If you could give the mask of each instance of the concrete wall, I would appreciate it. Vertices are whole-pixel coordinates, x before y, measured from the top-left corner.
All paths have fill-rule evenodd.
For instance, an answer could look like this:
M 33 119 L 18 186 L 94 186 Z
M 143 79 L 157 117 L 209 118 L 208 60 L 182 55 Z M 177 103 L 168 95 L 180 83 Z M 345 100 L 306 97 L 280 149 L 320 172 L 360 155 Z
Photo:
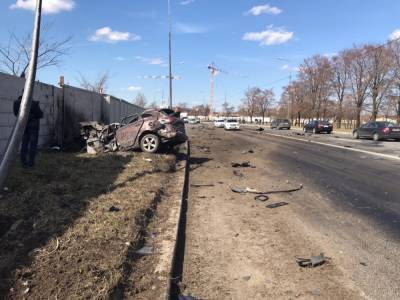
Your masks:
M 40 136 L 39 142 L 41 146 L 52 144 L 69 143 L 79 137 L 79 122 L 86 121 L 98 121 L 106 123 L 119 122 L 122 117 L 130 114 L 142 112 L 144 109 L 121 99 L 108 95 L 103 95 L 78 88 L 66 85 L 62 88 L 42 83 L 36 82 L 35 85 L 33 99 L 41 102 L 40 106 L 44 113 L 44 117 L 41 121 Z M 24 79 L 6 74 L 0 72 L 0 159 L 4 152 L 15 123 L 16 119 L 13 113 L 13 103 L 22 93 L 25 81 Z
M 0 158 L 3 154 L 6 146 L 13 129 L 16 119 L 13 112 L 13 102 L 21 96 L 25 81 L 24 79 L 0 73 Z M 58 116 L 55 110 L 57 99 L 60 94 L 60 90 L 53 86 L 37 82 L 35 85 L 33 99 L 41 102 L 39 103 L 44 113 L 44 117 L 41 121 L 41 128 L 39 137 L 39 144 L 44 145 L 50 142 L 54 135 L 55 124 Z
M 123 117 L 134 114 L 141 113 L 144 109 L 136 105 L 130 103 L 124 100 L 109 95 L 105 95 L 105 103 L 103 109 L 104 114 L 103 117 L 105 123 L 115 123 L 120 122 Z

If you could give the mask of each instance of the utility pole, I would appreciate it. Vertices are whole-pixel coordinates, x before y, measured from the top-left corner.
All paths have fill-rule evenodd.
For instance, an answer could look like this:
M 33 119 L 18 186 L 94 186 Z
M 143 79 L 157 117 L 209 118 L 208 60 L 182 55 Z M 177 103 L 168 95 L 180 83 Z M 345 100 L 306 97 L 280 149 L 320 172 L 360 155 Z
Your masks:
M 12 162 L 15 157 L 15 155 L 18 151 L 26 126 L 29 117 L 33 91 L 36 74 L 38 56 L 40 35 L 42 0 L 37 0 L 36 5 L 35 16 L 32 37 L 32 46 L 30 55 L 29 70 L 25 83 L 24 90 L 16 123 L 11 136 L 5 153 L 0 166 L 0 188 L 2 188 L 7 177 Z
M 168 12 L 169 32 L 169 107 L 171 110 L 173 105 L 172 102 L 173 93 L 172 90 L 173 89 L 172 82 L 173 78 L 172 73 L 172 26 L 171 9 L 171 5 L 170 0 L 168 0 Z
M 292 75 L 290 75 L 289 80 L 289 86 L 288 90 L 289 94 L 288 101 L 288 106 L 287 119 L 290 119 L 291 106 L 292 96 L 292 91 L 291 93 L 292 88 L 291 84 L 292 80 Z

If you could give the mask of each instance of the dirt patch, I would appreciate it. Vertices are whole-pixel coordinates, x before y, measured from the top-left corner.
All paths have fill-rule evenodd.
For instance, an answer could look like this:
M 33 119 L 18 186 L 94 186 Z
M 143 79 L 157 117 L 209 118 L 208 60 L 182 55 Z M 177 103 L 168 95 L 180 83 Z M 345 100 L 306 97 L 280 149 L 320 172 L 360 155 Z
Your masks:
M 174 172 L 176 159 L 174 155 L 147 155 L 140 153 L 119 153 L 94 156 L 72 153 L 44 153 L 39 156 L 38 169 L 30 171 L 15 167 L 7 183 L 9 191 L 3 195 L 0 204 L 1 223 L 7 224 L 0 237 L 0 297 L 44 299 L 53 298 L 99 298 L 118 297 L 127 281 L 131 276 L 134 265 L 140 259 L 135 254 L 137 250 L 143 244 L 147 226 L 154 215 L 158 204 L 170 194 L 169 185 L 178 185 L 177 176 Z M 136 287 L 133 282 L 130 286 L 134 292 Z M 142 285 L 141 289 L 151 289 Z

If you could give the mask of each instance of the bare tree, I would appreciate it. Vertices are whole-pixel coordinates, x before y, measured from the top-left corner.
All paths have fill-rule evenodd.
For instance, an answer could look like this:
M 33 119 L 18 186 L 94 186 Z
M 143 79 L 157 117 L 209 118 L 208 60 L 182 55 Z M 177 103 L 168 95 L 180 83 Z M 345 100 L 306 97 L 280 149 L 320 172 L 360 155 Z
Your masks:
M 226 99 L 222 105 L 223 111 L 224 116 L 228 117 L 233 113 L 235 109 L 233 105 L 232 107 Z
M 392 65 L 394 80 L 395 91 L 396 90 L 398 95 L 391 97 L 390 105 L 395 108 L 394 109 L 396 113 L 397 124 L 400 125 L 400 41 L 397 40 L 397 41 L 390 43 L 390 50 L 393 63 Z
M 257 110 L 261 113 L 262 117 L 262 123 L 265 123 L 265 117 L 268 109 L 271 105 L 274 99 L 274 93 L 272 89 L 264 89 L 266 90 L 261 90 L 256 99 Z
M 109 77 L 109 73 L 107 72 L 103 72 L 98 76 L 96 80 L 92 82 L 90 81 L 85 77 L 81 74 L 79 74 L 80 76 L 79 80 L 80 86 L 84 89 L 94 92 L 101 93 L 101 94 L 105 93 L 108 87 Z
M 371 120 L 376 121 L 381 105 L 388 93 L 393 81 L 393 77 L 391 75 L 391 60 L 390 53 L 388 49 L 384 47 L 378 47 L 371 45 L 364 46 L 365 52 L 369 61 L 369 67 L 368 69 L 369 73 L 368 77 L 370 78 L 369 84 L 369 88 L 371 96 L 372 104 L 372 115 Z
M 31 52 L 31 47 L 32 35 L 29 33 L 19 37 L 15 32 L 10 31 L 7 43 L 3 44 L 0 44 L 0 69 L 5 72 L 17 76 L 25 77 L 25 75 L 28 71 Z M 69 44 L 72 38 L 71 36 L 60 40 L 55 39 L 49 35 L 51 25 L 45 25 L 43 31 L 39 46 L 38 62 L 37 69 L 42 69 L 48 67 L 60 65 L 63 57 L 67 55 L 69 51 Z
M 254 88 L 248 88 L 245 92 L 245 96 L 242 100 L 243 109 L 245 110 L 247 114 L 250 118 L 251 124 L 253 121 L 253 117 L 257 109 L 257 99 L 262 91 L 261 90 L 261 89 L 257 87 L 252 87 Z
M 136 105 L 140 107 L 145 108 L 147 105 L 147 100 L 145 95 L 143 94 L 145 93 L 139 92 L 136 96 L 133 102 Z
M 369 61 L 367 57 L 363 48 L 356 48 L 356 47 L 350 50 L 349 49 L 350 67 L 349 85 L 352 92 L 353 101 L 354 101 L 356 109 L 356 122 L 355 126 L 359 127 L 361 123 L 361 113 L 364 107 L 365 101 L 367 97 L 367 92 L 370 85 L 371 79 L 369 76 L 369 67 L 370 69 Z
M 337 128 L 341 128 L 341 126 L 343 115 L 343 103 L 345 96 L 345 91 L 346 93 L 348 83 L 350 70 L 349 71 L 350 65 L 350 61 L 346 51 L 343 51 L 338 55 L 332 58 L 332 68 L 333 72 L 332 81 L 332 88 L 337 98 L 338 107 L 337 108 L 336 120 Z

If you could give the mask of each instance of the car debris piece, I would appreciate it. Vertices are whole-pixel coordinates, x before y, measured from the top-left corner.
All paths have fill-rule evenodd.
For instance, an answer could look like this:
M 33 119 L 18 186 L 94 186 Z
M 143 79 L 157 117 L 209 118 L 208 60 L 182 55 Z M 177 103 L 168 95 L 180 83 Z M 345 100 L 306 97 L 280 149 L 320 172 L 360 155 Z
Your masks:
M 198 299 L 191 296 L 180 295 L 179 297 L 178 295 L 178 300 L 196 300 Z
M 246 188 L 237 188 L 235 187 L 230 189 L 233 191 L 233 192 L 243 194 L 249 193 L 253 194 L 264 195 L 273 194 L 284 193 L 288 193 L 298 191 L 302 189 L 303 187 L 302 183 L 298 188 L 288 189 L 284 190 L 266 191 L 258 191 L 258 190 L 246 187 Z
M 264 202 L 270 199 L 269 198 L 267 195 L 258 195 L 253 198 L 257 201 Z
M 244 276 L 241 278 L 245 281 L 249 281 L 251 278 L 251 276 L 249 275 L 245 276 Z
M 148 162 L 152 162 L 153 160 L 149 158 L 143 158 L 144 161 Z
M 191 184 L 191 187 L 214 187 L 214 184 Z
M 119 212 L 121 209 L 115 206 L 111 206 L 109 209 L 109 212 Z
M 239 163 L 235 162 L 231 162 L 231 166 L 234 168 L 244 168 L 253 167 L 250 163 L 249 161 L 244 161 L 246 162 Z
M 254 150 L 250 149 L 246 150 L 243 150 L 241 153 L 243 154 L 254 153 Z
M 278 202 L 276 203 L 270 204 L 266 206 L 266 207 L 271 209 L 284 206 L 288 205 L 290 203 L 284 202 Z
M 261 132 L 265 130 L 264 128 L 260 127 L 256 129 L 256 131 Z
M 135 252 L 136 254 L 143 255 L 149 255 L 153 254 L 153 247 L 148 245 L 146 245 L 144 246 Z
M 326 260 L 323 253 L 321 253 L 321 254 L 317 256 L 313 256 L 310 258 L 309 259 L 305 258 L 296 258 L 296 260 L 299 266 L 302 267 L 314 267 L 319 266 L 325 263 Z

